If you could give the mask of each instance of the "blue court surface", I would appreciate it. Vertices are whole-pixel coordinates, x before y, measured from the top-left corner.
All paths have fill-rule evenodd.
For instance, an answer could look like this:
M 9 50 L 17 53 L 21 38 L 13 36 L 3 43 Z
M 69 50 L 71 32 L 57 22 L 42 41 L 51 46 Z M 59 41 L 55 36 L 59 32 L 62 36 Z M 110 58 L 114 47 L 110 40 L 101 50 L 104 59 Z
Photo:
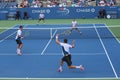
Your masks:
M 60 46 L 55 43 L 55 35 L 60 33 L 65 30 L 64 29 L 65 27 L 69 27 L 72 25 L 68 24 L 58 24 L 54 25 L 50 24 L 50 25 L 46 24 L 36 25 L 31 25 L 27 24 L 29 25 L 24 25 L 23 35 L 27 30 L 28 27 L 29 29 L 26 37 L 22 39 L 23 45 L 22 52 L 22 56 L 18 56 L 16 53 L 17 45 L 15 41 L 16 32 L 19 26 L 20 25 L 17 25 L 12 28 L 0 33 L 0 78 L 119 78 L 120 76 L 120 42 L 111 31 L 105 24 L 79 24 L 80 29 L 82 33 L 83 34 L 79 34 L 76 30 L 73 31 L 71 35 L 64 35 L 59 37 L 59 38 L 62 43 L 64 37 L 68 39 L 68 43 L 72 44 L 72 40 L 75 40 L 75 48 L 71 49 L 72 59 L 73 65 L 77 65 L 78 67 L 81 63 L 83 65 L 85 69 L 84 71 L 80 71 L 80 69 L 68 69 L 66 62 L 63 66 L 63 72 L 59 72 L 57 71 L 59 67 L 59 62 L 62 57 L 62 51 Z

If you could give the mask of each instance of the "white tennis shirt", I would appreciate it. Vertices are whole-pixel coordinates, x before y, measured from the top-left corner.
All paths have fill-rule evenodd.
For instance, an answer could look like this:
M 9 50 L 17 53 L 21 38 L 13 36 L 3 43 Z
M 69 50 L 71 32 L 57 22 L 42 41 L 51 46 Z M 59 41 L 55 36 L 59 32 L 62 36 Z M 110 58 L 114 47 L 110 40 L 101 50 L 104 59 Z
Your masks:
M 69 54 L 70 54 L 70 48 L 72 48 L 72 45 L 65 43 L 60 43 L 60 45 L 64 48 L 63 52 L 65 55 L 64 50 Z
M 39 14 L 39 18 L 44 18 L 44 14 Z
M 77 25 L 77 21 L 72 21 L 72 27 L 76 27 Z
M 22 31 L 20 29 L 17 31 L 16 38 L 14 39 L 17 39 L 20 35 L 21 37 Z

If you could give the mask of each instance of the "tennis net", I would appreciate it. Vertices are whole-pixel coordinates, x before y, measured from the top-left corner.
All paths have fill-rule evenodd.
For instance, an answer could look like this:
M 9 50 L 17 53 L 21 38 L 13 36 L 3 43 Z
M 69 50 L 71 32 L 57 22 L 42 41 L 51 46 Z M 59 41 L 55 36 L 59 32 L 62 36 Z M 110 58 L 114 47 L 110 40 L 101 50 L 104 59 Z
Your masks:
M 61 39 L 65 38 L 72 39 L 93 39 L 106 38 L 104 39 L 111 38 L 120 38 L 120 27 L 118 26 L 112 26 L 108 27 L 102 26 L 95 26 L 97 27 L 92 26 L 89 26 L 85 27 L 78 27 L 78 31 L 77 29 L 72 30 L 72 33 L 71 31 L 71 27 L 67 27 L 53 28 L 23 28 L 23 30 L 22 34 L 25 38 L 23 39 L 51 39 L 51 38 L 55 39 L 55 35 L 58 34 L 60 34 L 59 38 Z M 13 39 L 15 39 L 16 33 L 18 29 L 19 28 L 0 28 L 0 40 Z M 80 33 L 79 31 L 80 29 Z

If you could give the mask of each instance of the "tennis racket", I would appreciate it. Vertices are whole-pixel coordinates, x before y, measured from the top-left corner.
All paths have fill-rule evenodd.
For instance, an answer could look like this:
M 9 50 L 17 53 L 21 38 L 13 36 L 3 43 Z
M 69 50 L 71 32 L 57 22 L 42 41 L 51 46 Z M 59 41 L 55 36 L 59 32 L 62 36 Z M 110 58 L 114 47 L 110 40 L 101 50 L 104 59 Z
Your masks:
M 58 35 L 70 35 L 71 34 L 71 30 L 67 30 L 65 31 L 64 31 Z
M 26 37 L 30 35 L 30 34 L 29 30 L 26 30 L 23 35 L 23 37 Z
M 75 40 L 73 40 L 72 42 L 74 45 L 75 41 Z

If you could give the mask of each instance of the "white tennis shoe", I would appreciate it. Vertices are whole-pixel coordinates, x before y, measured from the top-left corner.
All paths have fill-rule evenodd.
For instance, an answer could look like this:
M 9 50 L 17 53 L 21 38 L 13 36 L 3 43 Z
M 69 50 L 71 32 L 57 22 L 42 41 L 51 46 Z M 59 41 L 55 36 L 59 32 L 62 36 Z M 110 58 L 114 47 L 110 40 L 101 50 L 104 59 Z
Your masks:
M 84 68 L 81 64 L 80 66 L 80 70 L 82 70 L 83 72 Z
M 64 71 L 60 68 L 59 67 L 58 72 L 61 72 Z

